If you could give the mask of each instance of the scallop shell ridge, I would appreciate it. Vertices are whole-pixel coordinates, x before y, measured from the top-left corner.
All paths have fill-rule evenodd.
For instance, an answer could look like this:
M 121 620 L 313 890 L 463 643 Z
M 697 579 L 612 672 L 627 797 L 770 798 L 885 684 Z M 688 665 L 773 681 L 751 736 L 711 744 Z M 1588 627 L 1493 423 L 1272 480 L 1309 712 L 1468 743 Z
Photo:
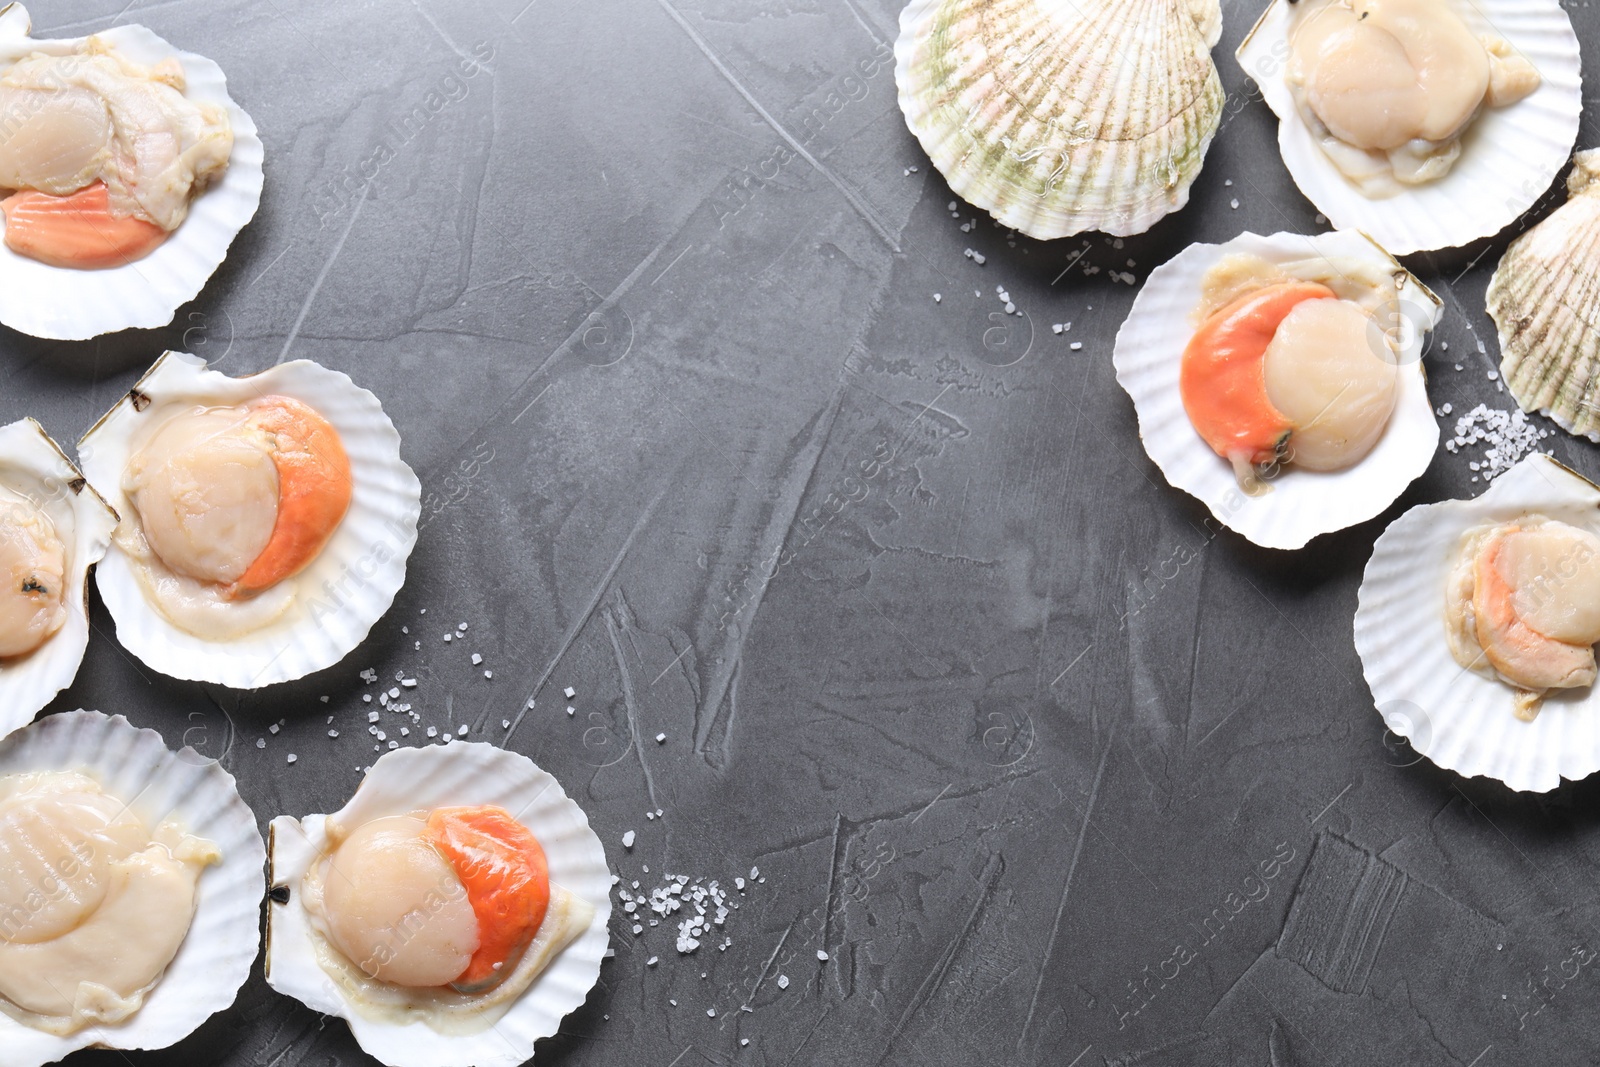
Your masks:
M 896 49 L 896 79 L 905 120 L 954 192 L 1010 227 L 1045 240 L 1094 229 L 1117 235 L 1138 234 L 1185 204 L 1220 120 L 1225 95 L 1210 50 L 1220 35 L 1221 13 L 1217 0 L 915 0 L 903 11 Z
M 1572 433 L 1600 442 L 1600 151 L 1581 152 L 1568 182 L 1569 201 L 1550 216 L 1511 244 L 1497 268 L 1486 294 L 1488 312 L 1497 325 L 1502 356 L 1501 372 L 1514 398 L 1525 411 L 1538 410 Z

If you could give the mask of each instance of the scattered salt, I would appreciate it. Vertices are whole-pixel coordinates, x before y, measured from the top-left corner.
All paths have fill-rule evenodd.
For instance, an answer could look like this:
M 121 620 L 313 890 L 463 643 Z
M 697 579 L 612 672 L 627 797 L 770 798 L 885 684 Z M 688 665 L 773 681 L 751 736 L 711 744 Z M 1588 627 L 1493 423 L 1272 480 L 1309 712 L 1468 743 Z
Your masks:
M 635 831 L 629 830 L 622 835 L 622 843 L 625 848 L 630 849 L 633 847 L 635 840 Z
M 1456 420 L 1454 436 L 1444 442 L 1447 451 L 1457 453 L 1464 447 L 1483 447 L 1482 459 L 1469 463 L 1469 470 L 1481 471 L 1483 481 L 1490 481 L 1507 471 L 1528 454 L 1538 449 L 1539 442 L 1550 435 L 1550 431 L 1535 426 L 1524 412 L 1517 410 L 1506 411 L 1491 408 L 1481 403 Z

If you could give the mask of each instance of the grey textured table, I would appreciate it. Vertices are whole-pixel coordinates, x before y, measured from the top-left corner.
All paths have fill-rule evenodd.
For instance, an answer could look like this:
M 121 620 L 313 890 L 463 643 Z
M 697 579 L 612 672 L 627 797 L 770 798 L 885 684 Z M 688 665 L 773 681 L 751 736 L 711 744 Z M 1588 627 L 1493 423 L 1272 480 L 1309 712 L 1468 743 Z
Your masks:
M 365 644 L 334 670 L 262 692 L 238 693 L 160 678 L 120 650 L 103 606 L 79 680 L 51 706 L 116 711 L 223 760 L 261 819 L 337 808 L 372 758 L 359 671 L 411 674 L 425 723 L 508 744 L 554 772 L 587 811 L 619 874 L 648 888 L 666 871 L 729 882 L 760 867 L 719 939 L 681 958 L 669 923 L 635 937 L 619 911 L 599 986 L 537 1055 L 542 1064 L 1563 1064 L 1600 1058 L 1592 962 L 1600 941 L 1598 784 L 1532 797 L 1439 771 L 1384 732 L 1351 644 L 1356 588 L 1374 537 L 1403 506 L 1478 491 L 1465 457 L 1445 454 L 1383 518 L 1282 555 L 1202 527 L 1203 508 L 1166 484 L 1144 454 L 1109 361 L 1114 333 L 1146 273 L 1191 241 L 1319 227 L 1276 156 L 1273 121 L 1230 57 L 1260 1 L 1229 2 L 1219 60 L 1231 105 L 1189 208 L 1138 239 L 1013 243 L 953 199 L 899 120 L 890 57 L 898 0 L 509 0 L 505 3 L 37 0 L 35 28 L 70 35 L 133 20 L 220 62 L 268 146 L 263 207 L 208 288 L 168 329 L 64 345 L 5 334 L 0 417 L 34 416 L 70 443 L 166 348 L 188 348 L 239 374 L 300 356 L 346 371 L 381 397 L 425 486 L 425 519 L 405 590 Z M 165 1053 L 79 1053 L 71 1063 L 323 1065 L 368 1063 L 345 1028 L 268 989 L 257 969 L 235 1006 Z M 1505 239 L 1409 262 L 1448 304 L 1427 365 L 1435 404 L 1511 406 L 1487 375 L 1498 357 L 1481 297 Z M 1569 466 L 1600 474 L 1594 447 L 1563 436 L 1547 442 Z M 1592 44 L 1600 9 L 1574 4 L 1579 33 Z M 1579 147 L 1600 141 L 1591 113 Z

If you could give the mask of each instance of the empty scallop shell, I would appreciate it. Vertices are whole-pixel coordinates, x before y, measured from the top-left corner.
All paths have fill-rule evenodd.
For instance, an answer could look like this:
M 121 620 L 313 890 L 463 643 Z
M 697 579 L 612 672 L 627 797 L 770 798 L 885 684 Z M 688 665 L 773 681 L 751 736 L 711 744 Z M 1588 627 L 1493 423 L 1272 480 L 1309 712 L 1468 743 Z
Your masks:
M 1568 182 L 1569 202 L 1509 246 L 1491 281 L 1486 296 L 1488 312 L 1497 325 L 1502 356 L 1501 370 L 1508 388 L 1524 411 L 1539 410 L 1570 432 L 1600 441 L 1600 269 L 1600 149 L 1578 154 Z
M 267 980 L 274 988 L 323 1014 L 344 1017 L 364 1051 L 393 1067 L 513 1067 L 532 1058 L 535 1042 L 556 1032 L 563 1017 L 583 1004 L 596 981 L 608 946 L 611 876 L 603 847 L 581 808 L 565 794 L 557 780 L 524 756 L 482 743 L 459 742 L 389 751 L 374 764 L 349 802 L 333 815 L 280 816 L 271 823 L 271 885 L 288 888 L 288 902 L 269 906 Z M 308 915 L 299 899 L 301 879 L 327 847 L 326 822 L 331 818 L 351 827 L 379 818 L 454 805 L 498 805 L 531 829 L 546 853 L 550 881 L 592 904 L 596 912 L 588 929 L 564 949 L 490 1029 L 478 1034 L 441 1034 L 420 1021 L 402 1025 L 358 1013 L 322 969 L 316 957 Z
M 218 845 L 222 862 L 204 870 L 199 882 L 197 909 L 182 947 L 137 1012 L 119 1026 L 91 1026 L 67 1037 L 45 1034 L 0 1013 L 0 1037 L 8 1067 L 37 1067 L 63 1058 L 76 1049 L 93 1046 L 127 1050 L 165 1048 L 185 1038 L 212 1015 L 231 1006 L 260 949 L 259 931 L 266 851 L 254 815 L 239 795 L 233 777 L 216 762 L 202 757 L 189 748 L 173 753 L 155 731 L 131 726 L 124 717 L 83 710 L 50 715 L 0 742 L 0 775 L 50 770 L 82 771 L 99 781 L 107 792 L 126 801 L 151 825 L 175 817 L 186 831 Z
M 400 456 L 400 437 L 374 394 L 355 385 L 348 376 L 303 359 L 284 363 L 258 374 L 236 379 L 207 368 L 204 360 L 186 353 L 167 352 L 78 443 L 82 471 L 127 522 L 138 513 L 123 491 L 123 472 L 147 433 L 176 405 L 234 405 L 271 393 L 301 400 L 319 412 L 337 431 L 351 463 L 353 490 L 349 511 L 315 561 L 287 581 L 297 583 L 294 605 L 271 624 L 231 640 L 208 640 L 175 625 L 149 602 L 134 564 L 115 543 L 96 571 L 97 584 L 124 647 L 153 668 L 170 676 L 248 690 L 300 677 L 335 664 L 356 647 L 388 609 L 404 580 L 407 560 L 416 540 L 421 491 L 418 479 Z
M 1535 66 L 1543 81 L 1531 96 L 1509 107 L 1484 109 L 1462 139 L 1462 153 L 1448 176 L 1381 200 L 1365 196 L 1328 160 L 1298 111 L 1284 75 L 1289 55 L 1290 0 L 1273 0 L 1236 53 L 1238 59 L 1280 121 L 1278 144 L 1285 164 L 1298 187 L 1335 228 L 1363 231 L 1394 255 L 1459 246 L 1498 233 L 1522 215 L 1546 191 L 1564 166 L 1576 139 L 1583 105 L 1579 44 L 1570 19 L 1557 0 L 1473 0 L 1453 8 L 1475 32 L 1500 35 Z
M 33 652 L 0 665 L 0 738 L 24 725 L 75 678 L 87 646 L 89 634 L 87 581 L 89 568 L 105 555 L 118 518 L 35 420 L 23 419 L 0 428 L 0 486 L 28 499 L 49 517 L 65 548 L 64 602 L 68 613 L 60 628 Z
M 1336 232 L 1310 236 L 1281 233 L 1267 237 L 1246 233 L 1223 245 L 1194 244 L 1151 273 L 1117 336 L 1114 359 L 1118 381 L 1133 400 L 1145 449 L 1172 485 L 1202 500 L 1218 520 L 1257 544 L 1277 549 L 1299 549 L 1316 536 L 1364 522 L 1385 510 L 1432 461 L 1440 432 L 1428 399 L 1421 357 L 1427 335 L 1440 316 L 1440 300 L 1371 241 L 1357 233 Z M 1232 253 L 1249 253 L 1279 264 L 1318 256 L 1368 259 L 1395 278 L 1403 333 L 1400 343 L 1400 384 L 1395 409 L 1379 443 L 1359 462 L 1341 471 L 1317 472 L 1289 466 L 1273 480 L 1271 493 L 1249 498 L 1240 491 L 1230 466 L 1201 439 L 1187 416 L 1178 387 L 1182 356 L 1195 328 L 1190 316 L 1201 300 L 1203 277 L 1217 261 Z
M 1142 233 L 1167 214 L 1183 207 L 1220 121 L 1225 96 L 1210 51 L 1221 34 L 1219 0 L 914 0 L 902 11 L 895 51 L 899 102 L 908 126 L 957 195 L 990 213 L 1004 225 L 1044 240 L 1095 229 L 1117 235 Z
M 1508 522 L 1534 512 L 1600 535 L 1600 488 L 1546 455 L 1534 454 L 1494 480 L 1481 497 L 1416 506 L 1397 519 L 1377 540 L 1363 577 L 1354 624 L 1355 645 L 1376 705 L 1392 732 L 1407 738 L 1415 752 L 1464 776 L 1484 775 L 1521 791 L 1549 791 L 1564 778 L 1577 780 L 1600 770 L 1600 687 L 1549 692 L 1533 722 L 1520 721 L 1513 712 L 1514 688 L 1459 666 L 1448 647 L 1445 614 L 1446 583 L 1464 531 L 1479 524 Z
M 263 186 L 263 146 L 252 119 L 229 97 L 222 71 L 212 60 L 179 50 L 142 25 L 121 25 L 96 35 L 132 60 L 149 66 L 172 56 L 181 61 L 187 80 L 187 97 L 226 108 L 235 140 L 224 177 L 196 196 L 187 218 L 159 248 L 133 264 L 101 270 L 74 270 L 50 266 L 18 254 L 0 243 L 0 323 L 36 337 L 76 341 L 130 328 L 158 328 L 172 321 L 177 308 L 195 297 L 225 257 L 231 242 L 256 213 Z M 65 54 L 75 50 L 84 38 L 51 40 L 30 38 L 31 22 L 24 6 L 12 3 L 0 10 L 0 69 L 32 53 Z

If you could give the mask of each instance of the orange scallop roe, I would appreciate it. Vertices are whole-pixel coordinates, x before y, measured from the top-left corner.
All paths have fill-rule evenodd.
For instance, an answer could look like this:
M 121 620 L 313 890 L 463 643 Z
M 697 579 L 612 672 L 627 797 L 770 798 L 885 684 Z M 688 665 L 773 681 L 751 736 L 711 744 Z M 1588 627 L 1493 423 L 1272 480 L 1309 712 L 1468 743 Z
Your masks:
M 1234 462 L 1242 460 L 1256 466 L 1274 461 L 1294 426 L 1272 404 L 1267 393 L 1264 365 L 1266 351 L 1280 325 L 1294 307 L 1307 300 L 1334 297 L 1333 291 L 1317 283 L 1295 281 L 1270 285 L 1237 298 L 1207 318 L 1195 332 L 1183 353 L 1180 375 L 1180 392 L 1187 415 L 1198 434 L 1217 454 Z
M 467 969 L 451 985 L 460 992 L 474 992 L 494 986 L 511 971 L 537 933 L 548 907 L 550 892 L 547 863 L 542 847 L 532 833 L 502 808 L 495 806 L 441 808 L 432 812 L 427 821 L 427 837 L 454 868 L 464 887 L 479 924 L 479 945 Z
M 166 240 L 169 232 L 146 220 L 111 213 L 108 190 L 103 182 L 96 182 L 67 196 L 56 196 L 32 190 L 20 191 L 0 202 L 0 210 L 5 214 L 5 244 L 14 252 L 53 266 L 80 269 L 114 268 L 143 258 Z
M 272 457 L 279 479 L 278 509 L 270 539 L 257 557 L 226 593 L 231 599 L 255 594 L 303 570 L 322 550 L 346 514 L 353 494 L 350 462 L 336 430 L 319 413 L 299 400 L 274 394 L 249 403 L 248 424 L 265 433 L 272 439 Z

